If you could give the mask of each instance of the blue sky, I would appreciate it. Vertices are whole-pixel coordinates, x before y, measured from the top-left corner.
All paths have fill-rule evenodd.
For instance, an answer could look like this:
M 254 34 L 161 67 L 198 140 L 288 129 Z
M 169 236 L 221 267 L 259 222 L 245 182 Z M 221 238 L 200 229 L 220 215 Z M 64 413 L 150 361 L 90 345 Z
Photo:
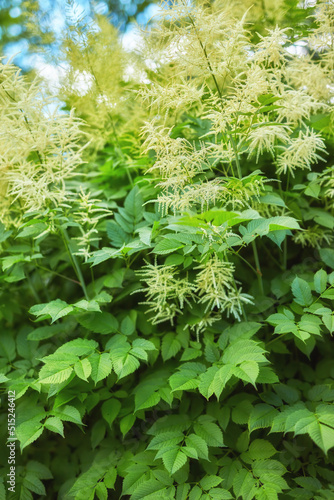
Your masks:
M 58 39 L 65 27 L 65 19 L 68 8 L 66 6 L 66 0 L 39 0 L 41 10 L 46 16 L 48 25 L 50 25 Z M 13 62 L 25 69 L 35 67 L 36 63 L 40 64 L 41 56 L 34 54 L 29 54 L 28 49 L 29 45 L 27 40 L 22 39 L 18 42 L 8 43 L 4 50 L 4 54 L 7 58 L 14 57 Z M 100 14 L 108 14 L 108 6 L 106 2 L 102 1 L 95 1 L 94 9 L 92 9 L 90 0 L 73 0 L 73 9 L 70 11 L 83 15 L 89 16 L 93 14 L 93 10 Z M 146 24 L 147 22 L 157 10 L 157 4 L 151 4 L 141 13 L 137 17 L 138 24 Z M 125 32 L 123 33 L 124 43 L 130 47 L 135 44 L 134 26 L 130 24 L 126 28 Z M 11 0 L 12 7 L 9 13 L 13 19 L 17 18 L 21 12 L 20 5 L 22 0 Z M 131 0 L 120 0 L 129 14 L 132 15 L 133 4 Z M 13 35 L 19 35 L 21 28 L 19 24 L 14 24 L 11 28 Z

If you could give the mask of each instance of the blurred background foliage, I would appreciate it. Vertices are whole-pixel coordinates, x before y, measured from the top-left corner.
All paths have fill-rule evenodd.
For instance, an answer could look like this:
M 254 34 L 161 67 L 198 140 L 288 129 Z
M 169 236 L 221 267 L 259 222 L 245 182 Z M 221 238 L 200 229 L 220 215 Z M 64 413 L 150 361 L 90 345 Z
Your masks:
M 36 67 L 36 54 L 46 50 L 56 55 L 59 48 L 57 41 L 61 36 L 64 30 L 69 12 L 78 16 L 93 20 L 97 13 L 107 17 L 111 24 L 117 28 L 121 34 L 129 40 L 133 34 L 135 25 L 145 26 L 156 11 L 158 2 L 154 0 L 109 0 L 92 2 L 91 0 L 0 0 L 0 46 L 2 55 L 6 57 L 14 57 L 13 62 L 26 71 Z M 259 35 L 264 35 L 267 29 L 273 28 L 277 25 L 292 27 L 295 32 L 293 36 L 299 39 L 306 35 L 312 26 L 313 20 L 311 16 L 315 2 L 311 0 L 278 0 L 274 2 L 270 0 L 228 0 L 236 15 L 241 15 L 245 13 L 254 42 L 258 41 Z M 166 7 L 172 2 L 166 0 Z

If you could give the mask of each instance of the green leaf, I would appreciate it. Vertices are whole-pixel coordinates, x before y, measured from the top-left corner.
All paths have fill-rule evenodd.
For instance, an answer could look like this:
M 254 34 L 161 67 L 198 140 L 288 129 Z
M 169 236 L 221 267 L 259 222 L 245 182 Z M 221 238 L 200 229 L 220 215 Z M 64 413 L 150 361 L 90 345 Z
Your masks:
M 175 500 L 187 500 L 188 498 L 188 494 L 190 489 L 190 485 L 186 483 L 184 483 L 177 486 L 177 491 Z
M 92 370 L 92 366 L 87 358 L 83 358 L 85 359 L 79 360 L 77 361 L 74 366 L 74 370 L 77 376 L 81 379 L 85 381 L 87 381 L 87 379 L 90 375 Z
M 45 487 L 38 477 L 34 474 L 30 472 L 27 472 L 24 477 L 22 483 L 26 488 L 35 493 L 39 495 L 46 495 Z
M 275 476 L 281 476 L 286 473 L 286 469 L 283 464 L 276 460 L 262 459 L 254 461 L 253 466 L 253 474 L 260 478 L 261 482 L 264 483 L 269 481 Z
M 187 461 L 187 457 L 179 448 L 175 448 L 165 452 L 162 456 L 162 458 L 164 465 L 169 473 L 171 475 L 177 472 Z
M 146 388 L 145 387 L 141 390 L 143 391 L 138 391 L 135 396 L 135 412 L 139 411 L 140 410 L 154 407 L 158 404 L 161 398 L 161 397 L 158 392 L 147 392 Z
M 323 450 L 326 455 L 330 449 L 334 447 L 334 428 L 328 426 L 322 423 L 315 417 L 309 417 L 308 420 L 305 419 L 298 422 L 295 427 L 295 434 L 303 434 L 307 433 L 317 446 Z
M 128 243 L 131 239 L 131 237 L 127 231 L 116 222 L 117 221 L 112 220 L 107 222 L 106 227 L 108 238 L 109 238 L 112 245 L 113 246 L 117 248 L 121 248 L 123 245 Z
M 16 435 L 20 443 L 20 447 L 21 451 L 30 444 L 34 442 L 43 432 L 44 428 L 40 421 L 36 421 L 36 419 L 31 419 L 19 425 L 16 430 Z M 38 419 L 41 420 L 41 418 Z
M 114 467 L 107 471 L 107 472 L 104 477 L 104 482 L 107 488 L 110 489 L 114 489 L 115 482 L 117 477 L 117 469 Z
M 257 429 L 265 428 L 271 426 L 274 418 L 277 414 L 277 410 L 270 405 L 263 403 L 261 403 L 255 406 L 254 406 L 252 411 L 250 415 L 248 424 L 250 433 Z
M 35 316 L 39 317 L 42 316 L 51 317 L 52 321 L 50 322 L 53 323 L 57 320 L 67 315 L 73 311 L 73 306 L 68 304 L 62 300 L 57 299 L 48 303 L 40 304 L 33 306 L 28 311 Z
M 77 356 L 71 354 L 67 355 L 64 352 L 63 354 L 59 354 L 58 358 L 53 361 L 47 362 L 41 369 L 39 373 L 39 377 L 38 382 L 44 384 L 59 384 L 67 380 L 71 375 L 73 371 L 73 366 L 78 360 Z
M 215 500 L 233 500 L 233 497 L 231 493 L 227 490 L 223 488 L 213 488 L 209 490 L 210 499 Z
M 223 440 L 223 436 L 221 430 L 216 423 L 206 421 L 200 424 L 196 423 L 194 426 L 194 430 L 197 436 L 201 437 L 206 442 L 208 446 L 221 447 L 225 446 Z
M 222 478 L 218 476 L 212 475 L 208 475 L 210 476 L 206 476 L 200 480 L 200 485 L 204 490 L 208 490 L 217 486 L 222 482 Z
M 181 248 L 185 245 L 179 244 L 181 243 L 177 240 L 171 239 L 162 239 L 154 248 L 153 253 L 160 255 L 171 253 Z
M 111 427 L 112 424 L 115 419 L 119 413 L 121 409 L 121 405 L 120 401 L 114 398 L 111 398 L 103 403 L 101 408 L 101 412 L 103 417 L 109 425 Z
M 221 367 L 215 375 L 214 382 L 214 392 L 217 398 L 218 400 L 220 396 L 228 381 L 230 380 L 233 375 L 234 371 L 234 366 L 230 364 L 226 364 L 225 366 Z
M 28 334 L 27 339 L 33 341 L 37 341 L 47 339 L 56 335 L 60 333 L 64 333 L 66 331 L 66 327 L 62 324 L 57 324 L 55 325 L 40 327 Z
M 184 439 L 184 436 L 182 432 L 177 430 L 173 431 L 161 432 L 152 439 L 147 447 L 147 450 L 159 450 L 163 448 L 167 448 L 174 447 Z
M 52 479 L 53 477 L 48 467 L 47 467 L 43 464 L 34 460 L 30 460 L 27 464 L 26 467 L 27 471 L 32 472 L 40 479 Z
M 269 219 L 268 218 L 269 226 L 269 230 L 272 231 L 286 229 L 300 229 L 300 227 L 296 219 L 286 216 L 276 216 L 278 217 L 273 217 Z
M 44 423 L 44 427 L 53 432 L 55 432 L 59 434 L 63 437 L 64 437 L 64 429 L 62 421 L 57 417 L 49 417 Z
M 206 372 L 200 375 L 199 380 L 200 380 L 198 388 L 200 393 L 207 399 L 209 399 L 212 395 L 214 393 L 218 390 L 217 384 L 217 380 L 216 375 L 219 370 L 218 366 L 210 366 Z
M 277 452 L 274 447 L 269 441 L 262 439 L 256 439 L 250 444 L 248 454 L 249 452 L 249 455 L 252 460 L 263 459 L 271 458 L 273 455 L 277 453 Z
M 191 434 L 186 437 L 186 440 L 187 446 L 191 447 L 195 449 L 199 457 L 208 460 L 208 446 L 205 440 L 201 437 L 195 434 Z
M 131 500 L 154 500 L 154 498 L 159 498 L 163 499 L 162 493 L 166 490 L 166 486 L 161 483 L 155 479 L 148 479 L 150 480 L 145 480 L 136 488 L 134 492 L 131 496 Z
M 105 334 L 114 333 L 118 328 L 118 322 L 116 318 L 111 314 L 107 312 L 94 312 L 83 315 L 79 315 L 76 317 L 79 323 L 83 326 L 88 330 L 95 333 Z
M 206 368 L 202 363 L 189 362 L 182 365 L 181 364 L 180 371 L 172 375 L 169 379 L 169 383 L 172 391 L 194 389 L 198 386 L 198 382 L 197 378 L 200 373 L 204 373 Z
M 135 415 L 131 414 L 127 415 L 120 420 L 120 429 L 123 436 L 124 437 L 134 425 L 136 419 Z
M 319 251 L 320 257 L 323 262 L 329 267 L 332 269 L 334 269 L 334 249 L 330 248 L 320 248 Z
M 68 342 L 64 344 L 55 351 L 55 353 L 64 353 L 79 356 L 87 355 L 93 352 L 99 346 L 96 341 L 92 340 L 78 338 Z
M 237 498 L 241 497 L 245 500 L 251 500 L 254 498 L 256 491 L 256 481 L 251 472 L 244 469 L 241 469 L 235 476 L 233 482 L 233 490 Z
M 222 359 L 223 363 L 228 364 L 236 365 L 240 364 L 245 361 L 267 362 L 265 355 L 265 351 L 255 341 L 246 339 L 238 339 L 238 340 L 230 344 L 228 348 L 224 352 Z
M 140 363 L 136 357 L 130 354 L 126 354 L 125 356 L 116 360 L 113 360 L 113 368 L 119 379 L 120 379 L 132 373 L 139 368 L 140 364 Z
M 135 348 L 139 348 L 148 351 L 156 350 L 156 347 L 153 342 L 150 341 L 145 339 L 140 338 L 136 338 L 132 343 L 132 347 Z
M 162 341 L 161 350 L 161 354 L 164 361 L 166 361 L 171 358 L 175 356 L 179 351 L 181 349 L 181 345 L 180 341 L 176 338 L 175 334 L 171 332 L 165 335 L 164 336 Z
M 89 357 L 89 361 L 92 367 L 91 376 L 92 380 L 97 384 L 97 383 L 105 378 L 111 373 L 112 369 L 112 364 L 109 353 L 105 353 L 99 354 L 95 353 Z
M 255 383 L 257 378 L 259 374 L 259 364 L 254 361 L 244 361 L 238 367 L 234 367 L 233 372 L 234 375 L 239 378 L 245 381 L 250 383 L 255 386 Z
M 291 287 L 292 292 L 294 296 L 295 300 L 298 304 L 303 306 L 307 306 L 311 305 L 312 301 L 312 296 L 311 289 L 308 283 L 304 280 L 298 277 L 296 277 L 293 281 Z
M 103 483 L 105 482 L 100 482 L 96 485 L 95 489 L 95 493 L 97 496 L 99 500 L 108 500 L 108 492 L 105 484 Z
M 128 214 L 132 216 L 135 222 L 139 222 L 143 217 L 144 209 L 143 210 L 144 201 L 142 196 L 137 185 L 136 184 L 126 197 L 124 204 L 124 207 Z
M 123 334 L 129 336 L 133 334 L 135 330 L 136 326 L 134 321 L 130 316 L 126 316 L 122 321 L 121 323 L 120 330 L 122 333 Z
M 60 418 L 62 420 L 67 421 L 81 425 L 83 424 L 81 418 L 81 416 L 78 410 L 74 407 L 70 405 L 65 405 L 57 408 L 52 411 L 53 415 Z

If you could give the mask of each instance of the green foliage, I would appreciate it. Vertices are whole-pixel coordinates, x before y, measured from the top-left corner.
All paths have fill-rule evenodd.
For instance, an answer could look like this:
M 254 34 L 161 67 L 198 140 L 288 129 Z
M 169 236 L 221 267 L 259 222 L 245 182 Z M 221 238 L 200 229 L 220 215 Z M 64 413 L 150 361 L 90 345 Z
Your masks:
M 244 500 L 333 499 L 334 405 L 333 334 L 334 330 L 333 169 L 328 153 L 333 154 L 333 45 L 323 48 L 323 40 L 333 36 L 331 4 L 320 2 L 314 11 L 295 2 L 255 2 L 251 11 L 246 0 L 234 6 L 172 3 L 144 36 L 148 47 L 130 60 L 143 82 L 123 76 L 129 62 L 106 18 L 98 16 L 95 30 L 82 19 L 65 43 L 70 71 L 66 88 L 61 88 L 68 108 L 75 105 L 87 125 L 67 114 L 63 121 L 40 110 L 45 104 L 37 81 L 30 83 L 9 64 L 1 69 L 0 94 L 3 102 L 0 140 L 3 152 L 0 163 L 4 178 L 0 214 L 0 324 L 0 380 L 3 387 L 3 409 L 8 403 L 6 391 L 16 391 L 16 494 L 17 499 L 50 498 L 65 500 L 124 498 L 130 500 Z M 92 83 L 85 94 L 68 83 L 87 75 Z M 0 496 L 5 498 L 8 457 L 2 457 Z M 313 55 L 306 58 L 285 49 L 289 43 L 295 48 L 300 44 Z M 7 442 L 7 413 L 2 413 L 2 441 Z M 105 61 L 115 69 L 115 79 L 106 73 Z M 250 22 L 248 34 L 242 25 L 245 19 Z

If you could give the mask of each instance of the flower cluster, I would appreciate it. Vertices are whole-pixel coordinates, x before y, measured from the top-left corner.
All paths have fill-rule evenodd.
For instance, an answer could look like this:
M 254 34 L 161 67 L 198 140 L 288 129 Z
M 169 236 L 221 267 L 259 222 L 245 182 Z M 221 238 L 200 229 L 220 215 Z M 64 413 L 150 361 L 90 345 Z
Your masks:
M 7 225 L 13 223 L 12 215 L 57 206 L 65 201 L 68 194 L 65 181 L 75 176 L 77 167 L 83 163 L 82 154 L 83 148 L 80 144 L 84 135 L 80 129 L 81 121 L 75 117 L 73 110 L 68 114 L 59 114 L 57 110 L 50 110 L 50 99 L 46 97 L 41 90 L 40 81 L 36 79 L 30 83 L 20 72 L 17 68 L 8 62 L 0 65 L 0 97 L 1 103 L 0 118 L 0 169 L 5 191 L 2 203 L 1 218 Z

